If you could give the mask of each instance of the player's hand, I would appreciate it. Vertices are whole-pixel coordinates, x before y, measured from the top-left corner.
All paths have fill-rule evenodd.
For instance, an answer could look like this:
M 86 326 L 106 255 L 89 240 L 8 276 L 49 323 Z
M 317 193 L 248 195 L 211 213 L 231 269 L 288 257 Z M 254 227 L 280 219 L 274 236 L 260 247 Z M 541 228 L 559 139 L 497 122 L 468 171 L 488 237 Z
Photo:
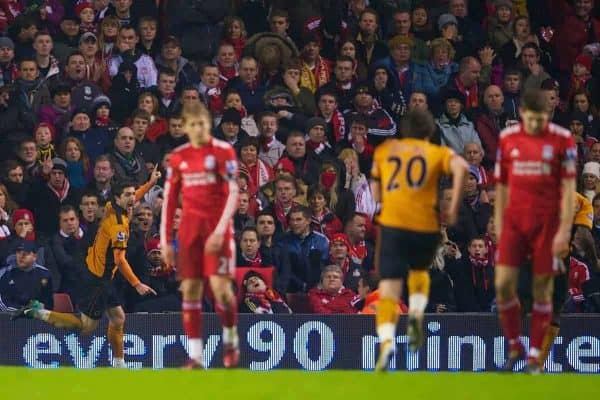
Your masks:
M 205 244 L 205 252 L 212 253 L 214 254 L 219 252 L 222 248 L 224 240 L 224 235 L 222 234 L 218 234 L 213 232 L 208 238 Z
M 175 254 L 174 246 L 167 244 L 167 245 L 161 248 L 161 256 L 164 263 L 170 266 L 172 266 L 176 265 Z
M 443 215 L 442 219 L 447 227 L 450 227 L 455 225 L 457 221 L 458 217 L 458 212 L 456 211 L 449 210 L 442 213 Z
M 561 260 L 567 256 L 569 252 L 570 234 L 569 232 L 558 231 L 554 237 L 552 247 L 552 252 L 553 256 L 559 258 Z
M 139 284 L 135 286 L 135 288 L 139 295 L 144 296 L 151 294 L 153 295 L 157 295 L 156 291 L 149 286 L 144 284 L 145 283 L 139 283 Z
M 158 181 L 162 176 L 161 172 L 159 171 L 158 170 L 158 163 L 157 163 L 154 168 L 151 175 L 150 180 L 150 181 L 153 185 L 157 183 Z

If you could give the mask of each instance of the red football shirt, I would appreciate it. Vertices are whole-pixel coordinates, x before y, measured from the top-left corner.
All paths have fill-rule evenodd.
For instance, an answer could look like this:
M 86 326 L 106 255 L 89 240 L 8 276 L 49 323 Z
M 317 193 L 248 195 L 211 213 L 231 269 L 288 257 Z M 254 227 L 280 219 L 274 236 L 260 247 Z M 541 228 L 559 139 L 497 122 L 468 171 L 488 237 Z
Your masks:
M 509 197 L 505 212 L 524 211 L 529 214 L 533 213 L 556 214 L 560 211 L 561 185 L 561 180 L 565 178 L 574 178 L 577 172 L 576 168 L 577 148 L 570 132 L 565 129 L 551 123 L 540 135 L 529 135 L 524 132 L 522 124 L 511 126 L 501 132 L 495 169 L 495 177 L 498 183 L 506 185 L 509 191 Z
M 206 218 L 215 221 L 215 229 L 224 232 L 229 223 L 237 205 L 237 199 L 230 199 L 231 185 L 237 185 L 236 181 L 238 168 L 235 152 L 231 145 L 218 139 L 212 138 L 210 142 L 199 148 L 194 148 L 189 143 L 176 148 L 171 154 L 165 187 L 161 226 L 161 240 L 163 245 L 171 242 L 173 238 L 173 218 L 181 195 L 182 217 L 182 224 Z

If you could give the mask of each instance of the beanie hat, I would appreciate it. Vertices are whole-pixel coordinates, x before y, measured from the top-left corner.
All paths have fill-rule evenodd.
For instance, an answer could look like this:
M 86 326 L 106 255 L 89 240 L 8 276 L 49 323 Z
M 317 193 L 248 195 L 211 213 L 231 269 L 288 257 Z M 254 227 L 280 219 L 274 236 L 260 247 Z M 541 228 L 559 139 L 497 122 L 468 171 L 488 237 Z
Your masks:
M 588 174 L 593 175 L 597 178 L 600 179 L 600 163 L 591 161 L 586 163 L 583 168 L 582 174 Z
M 293 176 L 295 173 L 295 168 L 293 163 L 289 158 L 285 157 L 281 158 L 275 166 L 275 171 L 282 170 L 289 173 Z
M 93 100 L 92 105 L 92 109 L 94 112 L 103 105 L 109 107 L 107 108 L 111 108 L 112 104 L 110 99 L 105 95 L 99 95 Z
M 322 126 L 325 130 L 327 126 L 327 125 L 326 121 L 322 118 L 320 117 L 311 117 L 307 122 L 307 130 L 308 132 L 312 129 L 317 126 Z
M 156 251 L 161 251 L 160 243 L 160 239 L 156 238 L 153 238 L 146 242 L 146 253 L 149 254 Z
M 584 54 L 580 54 L 575 60 L 574 64 L 580 64 L 584 66 L 589 71 L 587 72 L 591 72 L 592 64 L 592 58 L 589 56 Z
M 441 30 L 447 25 L 450 24 L 458 25 L 458 22 L 455 16 L 451 14 L 447 13 L 441 15 L 438 20 L 438 29 Z
M 228 122 L 234 123 L 235 125 L 240 126 L 241 126 L 241 115 L 239 111 L 234 108 L 228 108 L 224 110 L 223 115 L 221 120 L 221 124 Z
M 94 8 L 92 3 L 86 0 L 81 0 L 75 7 L 75 12 L 78 16 L 84 9 L 88 8 L 90 8 L 93 10 Z
M 9 48 L 14 50 L 15 46 L 14 43 L 11 38 L 7 37 L 0 37 L 0 48 Z
M 52 165 L 52 170 L 60 170 L 66 173 L 67 169 L 67 165 L 66 161 L 61 158 L 53 158 L 52 161 L 53 167 Z
M 19 221 L 24 220 L 30 221 L 32 225 L 35 225 L 35 220 L 33 214 L 30 210 L 22 208 L 15 210 L 12 215 L 12 223 L 14 227 Z

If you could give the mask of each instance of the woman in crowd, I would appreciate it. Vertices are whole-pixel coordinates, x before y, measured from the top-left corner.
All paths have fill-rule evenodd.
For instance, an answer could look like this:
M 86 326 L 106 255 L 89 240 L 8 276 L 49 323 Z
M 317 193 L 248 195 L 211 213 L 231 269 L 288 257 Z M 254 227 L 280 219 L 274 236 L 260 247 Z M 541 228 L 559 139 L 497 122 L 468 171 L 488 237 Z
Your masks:
M 328 208 L 329 200 L 329 192 L 322 184 L 316 184 L 309 187 L 307 196 L 309 205 L 312 211 L 311 228 L 312 230 L 323 234 L 328 237 L 336 233 L 339 233 L 343 231 L 343 226 L 341 220 Z
M 72 188 L 83 189 L 90 181 L 92 177 L 89 158 L 81 142 L 76 137 L 69 137 L 62 142 L 58 152 L 67 163 L 67 168 L 66 175 Z

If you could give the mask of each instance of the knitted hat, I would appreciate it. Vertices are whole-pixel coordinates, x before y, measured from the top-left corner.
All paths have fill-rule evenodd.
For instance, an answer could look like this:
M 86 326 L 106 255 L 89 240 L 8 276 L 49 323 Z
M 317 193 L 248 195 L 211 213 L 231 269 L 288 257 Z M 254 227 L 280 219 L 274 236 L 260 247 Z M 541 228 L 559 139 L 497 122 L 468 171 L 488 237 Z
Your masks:
M 22 208 L 15 210 L 12 215 L 12 223 L 15 227 L 17 223 L 22 220 L 26 220 L 30 222 L 31 222 L 32 225 L 35 225 L 35 220 L 33 214 L 30 210 Z
M 597 178 L 600 179 L 600 163 L 591 161 L 584 164 L 582 174 L 588 174 L 593 175 Z
M 584 54 L 580 54 L 575 60 L 574 64 L 580 64 L 584 66 L 589 71 L 587 72 L 591 72 L 592 65 L 593 59 L 589 56 Z
M 102 106 L 106 106 L 111 109 L 112 104 L 110 99 L 105 95 L 99 95 L 93 100 L 92 105 L 92 109 L 95 113 L 96 110 Z
M 14 43 L 11 38 L 7 37 L 0 37 L 0 48 L 9 48 L 14 50 Z
M 77 4 L 75 6 L 75 12 L 77 15 L 81 15 L 80 14 L 84 9 L 89 8 L 93 10 L 94 8 L 93 3 L 86 0 L 82 0 Z
M 82 34 L 79 40 L 79 44 L 81 44 L 87 41 L 90 41 L 97 42 L 97 37 L 94 33 L 90 32 L 84 32 L 86 33 Z
M 514 7 L 513 2 L 510 0 L 496 0 L 494 3 L 494 8 L 495 6 L 496 10 L 502 7 L 504 7 L 508 8 L 512 11 Z
M 53 167 L 52 165 L 52 170 L 58 170 L 62 171 L 66 173 L 67 169 L 67 165 L 66 161 L 61 158 L 60 158 L 56 157 L 58 158 L 53 158 L 52 161 Z
M 346 234 L 342 233 L 336 233 L 331 235 L 329 239 L 331 244 L 338 242 L 340 242 L 344 244 L 349 250 L 351 247 L 349 240 Z
M 317 126 L 322 126 L 325 130 L 327 126 L 326 122 L 323 118 L 319 117 L 311 117 L 307 122 L 307 132 L 308 132 L 312 129 Z
M 238 126 L 241 126 L 241 115 L 239 111 L 234 108 L 228 108 L 224 110 L 223 115 L 221 120 L 221 124 L 223 124 L 227 122 L 229 122 L 233 123 Z
M 447 25 L 450 24 L 458 25 L 458 22 L 455 16 L 451 14 L 447 13 L 441 15 L 438 20 L 438 29 L 441 30 Z
M 157 251 L 160 252 L 161 250 L 160 241 L 161 240 L 157 238 L 153 238 L 146 242 L 145 246 L 146 250 L 146 254 L 150 254 Z
M 83 108 L 76 108 L 71 115 L 71 121 L 79 114 L 85 114 L 89 116 L 89 112 L 87 109 Z
M 469 175 L 473 175 L 478 182 L 480 181 L 480 173 L 478 167 L 477 167 L 473 165 L 469 165 L 469 169 L 468 171 Z
M 275 171 L 282 170 L 289 173 L 292 175 L 296 174 L 295 173 L 295 168 L 292 161 L 286 157 L 282 158 L 281 158 L 275 166 Z

